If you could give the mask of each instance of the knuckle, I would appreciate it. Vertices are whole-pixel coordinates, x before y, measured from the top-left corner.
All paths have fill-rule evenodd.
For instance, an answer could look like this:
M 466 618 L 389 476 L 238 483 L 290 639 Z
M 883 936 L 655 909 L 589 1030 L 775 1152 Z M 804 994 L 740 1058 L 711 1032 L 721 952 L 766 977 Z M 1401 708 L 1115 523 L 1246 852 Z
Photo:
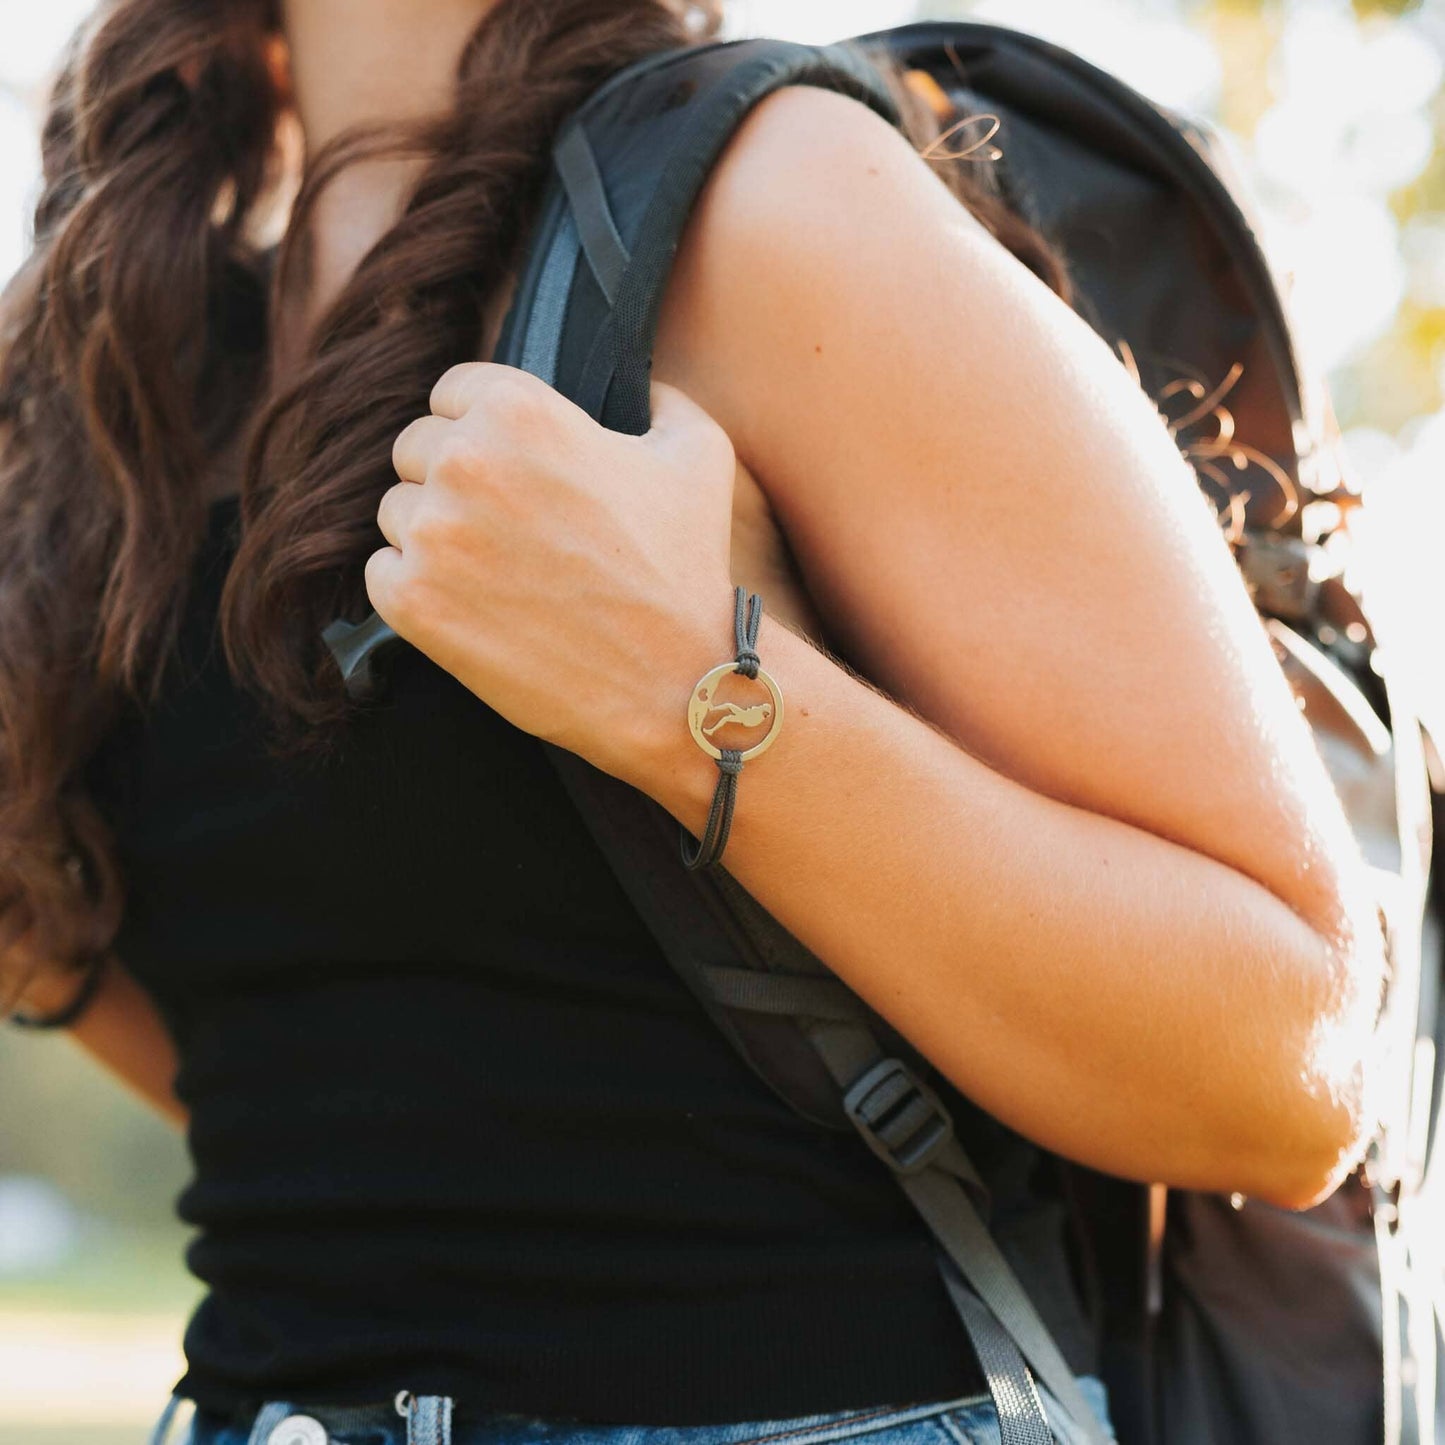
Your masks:
M 452 540 L 456 530 L 455 522 L 449 510 L 432 499 L 424 497 L 414 513 L 409 530 L 408 543 L 411 548 L 424 552 L 434 551 Z
M 544 385 L 529 375 L 510 368 L 498 372 L 489 384 L 487 406 L 489 421 L 513 435 L 531 435 L 546 422 L 550 411 L 548 394 Z
M 480 476 L 485 471 L 486 457 L 486 446 L 479 437 L 463 431 L 454 431 L 439 442 L 434 450 L 430 472 L 432 477 L 444 483 L 468 482 Z

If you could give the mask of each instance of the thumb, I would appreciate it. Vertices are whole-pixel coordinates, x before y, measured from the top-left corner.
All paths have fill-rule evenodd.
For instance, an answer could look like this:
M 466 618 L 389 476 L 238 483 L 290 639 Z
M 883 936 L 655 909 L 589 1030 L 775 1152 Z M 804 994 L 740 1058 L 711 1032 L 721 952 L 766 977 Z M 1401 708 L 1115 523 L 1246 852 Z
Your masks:
M 651 434 L 661 434 L 687 428 L 688 424 L 697 425 L 700 420 L 711 421 L 706 412 L 681 389 L 668 383 L 652 380 L 650 386 Z
M 686 393 L 671 384 L 653 381 L 650 388 L 651 426 L 646 438 L 649 444 L 661 451 L 696 460 L 700 455 L 731 471 L 732 445 L 721 425 Z

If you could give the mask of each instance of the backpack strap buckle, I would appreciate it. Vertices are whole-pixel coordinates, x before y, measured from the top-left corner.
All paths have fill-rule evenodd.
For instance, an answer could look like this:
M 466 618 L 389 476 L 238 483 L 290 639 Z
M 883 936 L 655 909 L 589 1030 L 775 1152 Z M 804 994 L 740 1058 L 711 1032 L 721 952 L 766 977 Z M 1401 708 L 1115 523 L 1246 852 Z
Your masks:
M 953 1137 L 953 1121 L 941 1099 L 901 1060 L 889 1057 L 871 1067 L 854 1082 L 843 1097 L 843 1109 L 871 1151 L 899 1175 L 911 1175 L 928 1168 Z

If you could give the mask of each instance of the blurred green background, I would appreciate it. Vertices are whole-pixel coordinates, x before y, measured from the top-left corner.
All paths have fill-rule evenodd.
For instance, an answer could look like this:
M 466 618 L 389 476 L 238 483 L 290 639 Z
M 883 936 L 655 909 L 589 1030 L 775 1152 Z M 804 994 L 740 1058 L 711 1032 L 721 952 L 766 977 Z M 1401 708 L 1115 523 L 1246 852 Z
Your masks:
M 1401 617 L 1400 645 L 1433 662 L 1435 619 L 1445 615 L 1445 570 L 1435 561 L 1445 444 L 1445 0 L 1213 0 L 954 0 L 735 0 L 731 28 L 820 41 L 929 15 L 984 19 L 1048 35 L 1127 79 L 1158 101 L 1220 123 L 1237 143 L 1239 165 L 1259 198 L 1267 250 L 1287 287 L 1305 351 L 1328 372 L 1350 454 L 1371 491 L 1366 584 Z M 0 1445 L 107 1445 L 138 1441 L 179 1370 L 179 1332 L 196 1293 L 180 1261 L 186 1238 L 171 1210 L 187 1169 L 182 1139 L 98 1074 L 63 1041 L 11 1032 L 0 1038 Z M 35 127 L 44 78 L 86 0 L 0 0 L 0 276 L 19 264 L 35 182 Z M 1435 666 L 1425 704 L 1445 721 L 1445 670 Z

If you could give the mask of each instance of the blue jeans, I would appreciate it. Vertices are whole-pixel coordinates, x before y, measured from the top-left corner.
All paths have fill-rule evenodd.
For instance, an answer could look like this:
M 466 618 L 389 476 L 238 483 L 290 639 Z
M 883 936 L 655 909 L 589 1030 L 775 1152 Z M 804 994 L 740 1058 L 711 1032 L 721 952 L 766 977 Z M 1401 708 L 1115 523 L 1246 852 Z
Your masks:
M 794 1419 L 684 1427 L 599 1425 L 504 1415 L 452 1425 L 452 1402 L 439 1396 L 366 1407 L 309 1408 L 276 1401 L 265 1406 L 255 1417 L 237 1422 L 198 1412 L 184 1445 L 837 1445 L 999 1445 L 998 1417 L 986 1395 L 939 1403 L 861 1408 Z M 1044 1391 L 1045 1408 L 1059 1445 L 1083 1445 L 1083 1440 Z M 1108 1422 L 1106 1391 L 1096 1378 L 1082 1377 L 1079 1385 L 1102 1421 Z M 177 1401 L 171 1401 L 152 1438 L 152 1445 L 166 1445 Z M 407 1419 L 398 1408 L 409 1404 Z

